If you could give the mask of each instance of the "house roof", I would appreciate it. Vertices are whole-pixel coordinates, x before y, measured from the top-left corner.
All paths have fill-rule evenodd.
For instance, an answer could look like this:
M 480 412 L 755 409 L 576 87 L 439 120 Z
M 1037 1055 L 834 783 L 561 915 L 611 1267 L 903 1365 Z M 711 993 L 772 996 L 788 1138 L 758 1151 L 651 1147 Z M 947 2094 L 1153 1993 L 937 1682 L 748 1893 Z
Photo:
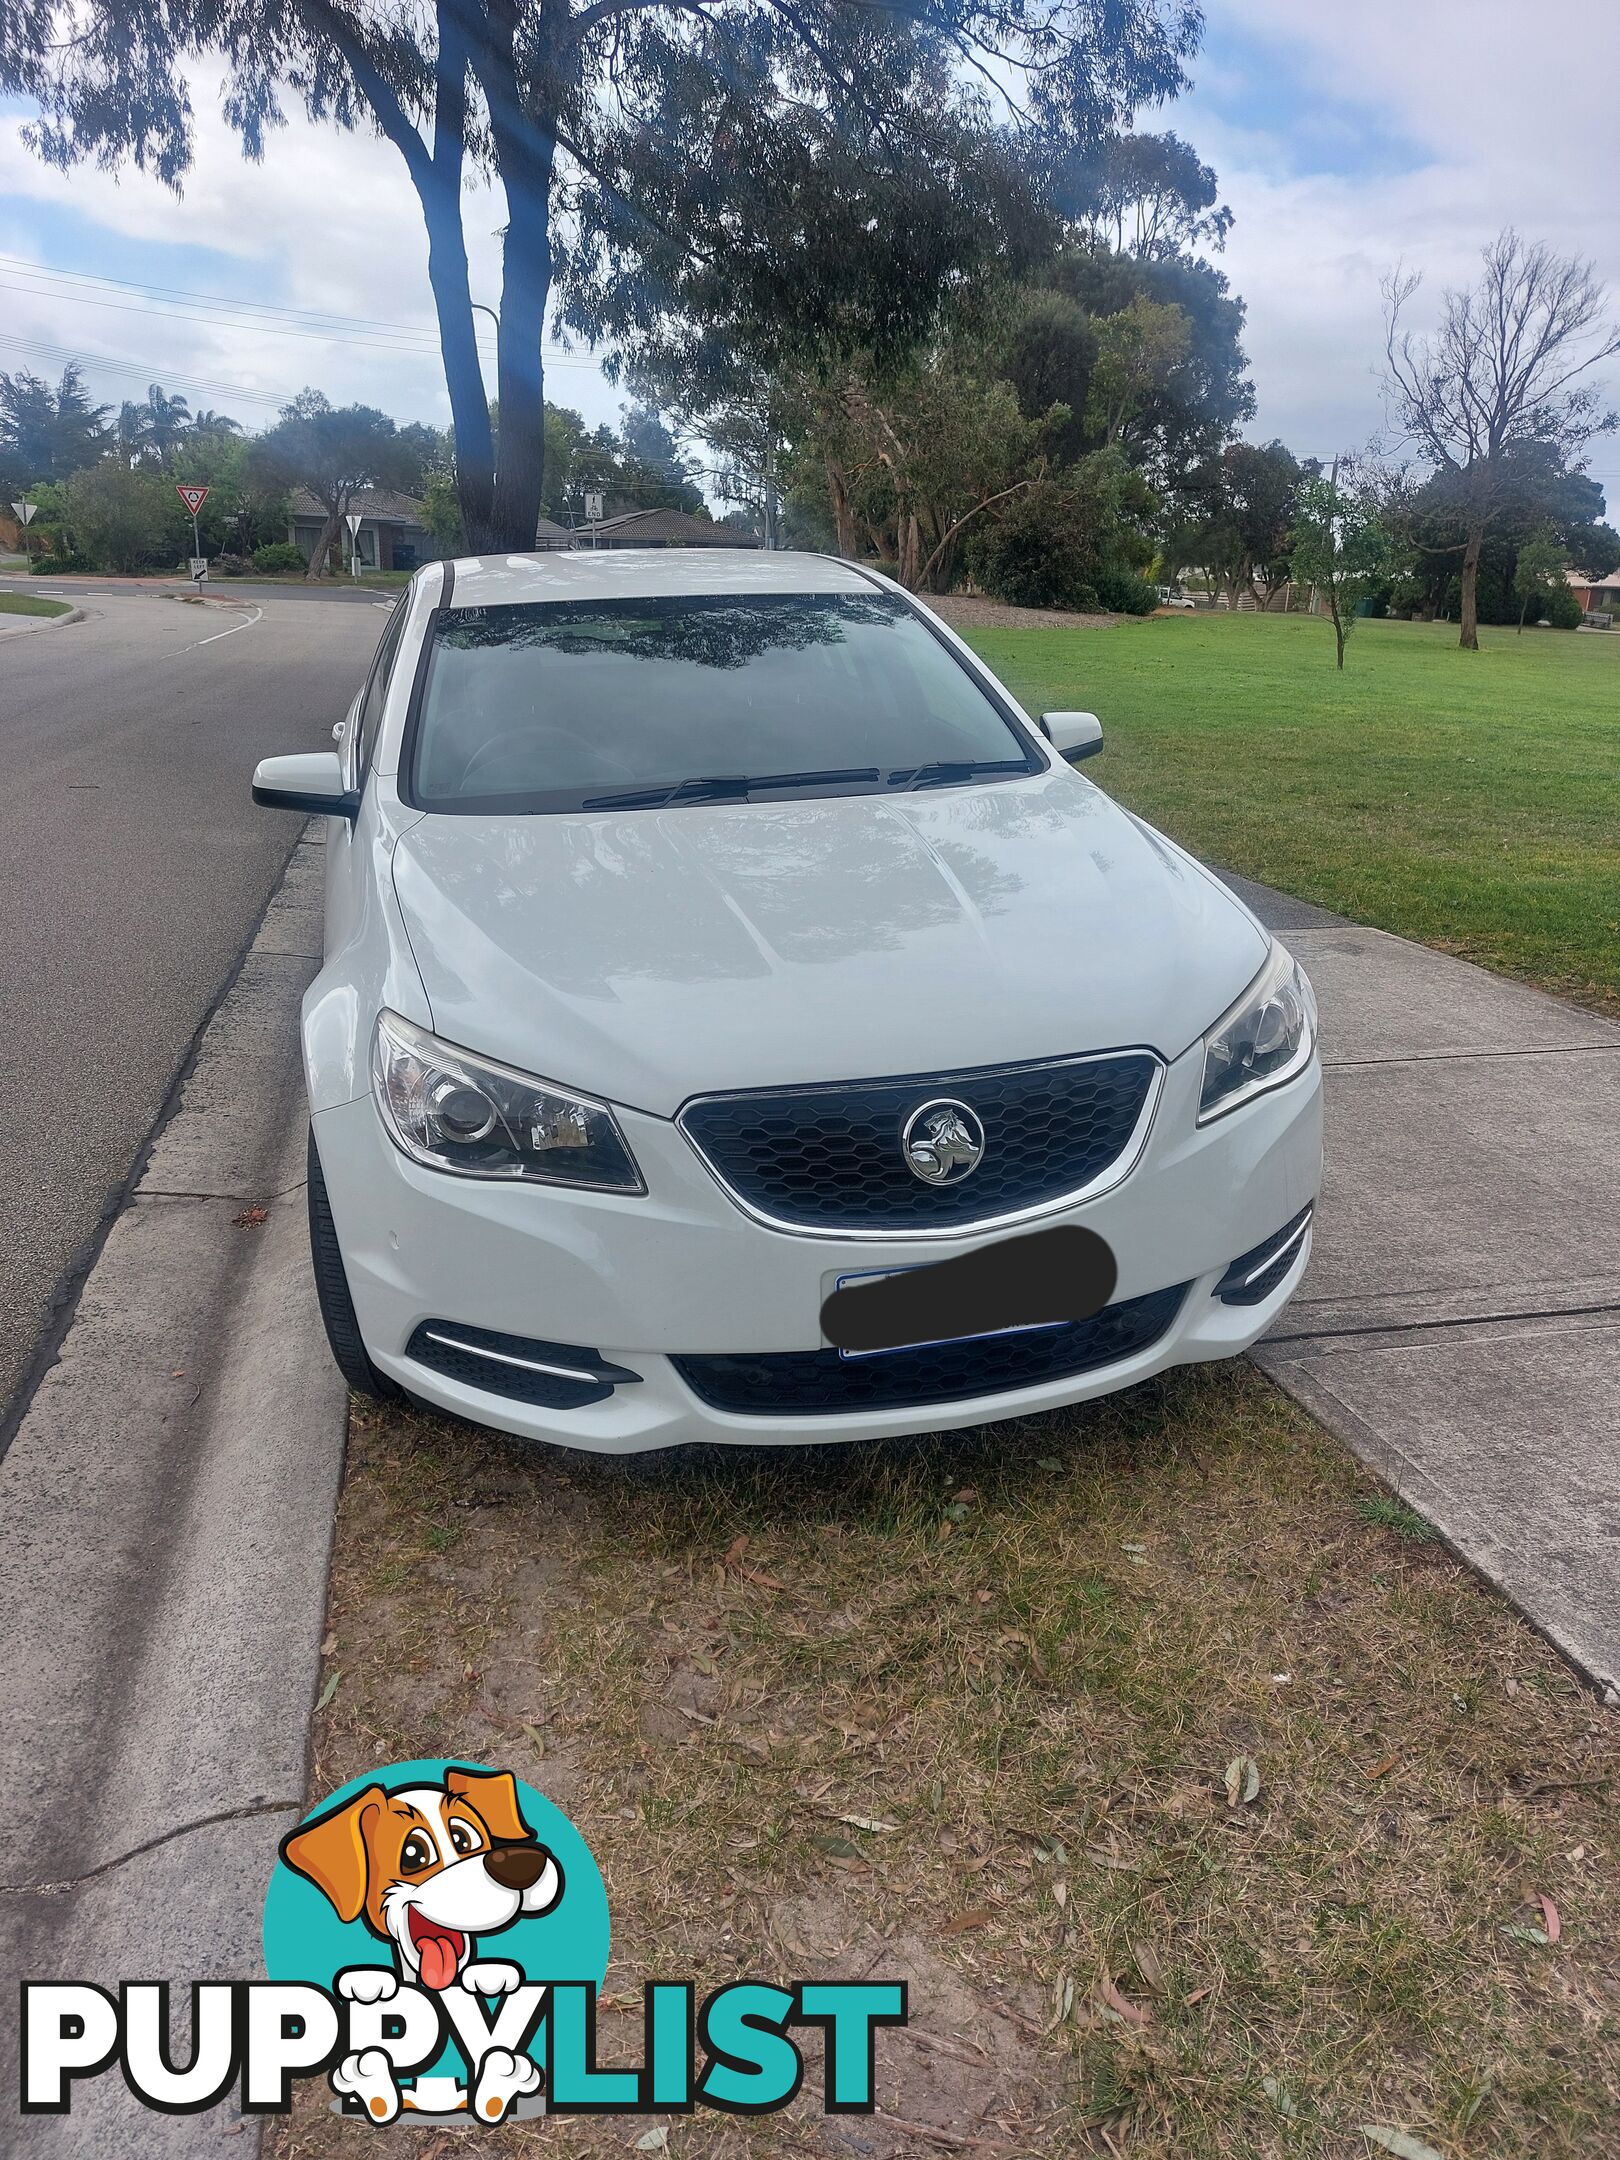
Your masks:
M 383 522 L 418 525 L 423 523 L 423 507 L 420 502 L 399 491 L 383 489 L 360 489 L 353 496 L 351 509 L 362 516 Z M 291 513 L 295 518 L 324 519 L 326 513 L 319 501 L 306 489 L 294 489 L 291 498 Z
M 730 528 L 676 509 L 658 508 L 624 513 L 580 529 L 583 536 L 592 534 L 618 544 L 706 546 L 730 548 L 754 546 L 758 543 Z
M 577 536 L 574 532 L 554 521 L 542 516 L 537 521 L 535 546 L 542 549 L 551 548 L 568 548 L 576 545 Z
M 1567 582 L 1574 587 L 1596 591 L 1620 590 L 1620 568 L 1601 576 L 1573 569 L 1566 572 Z

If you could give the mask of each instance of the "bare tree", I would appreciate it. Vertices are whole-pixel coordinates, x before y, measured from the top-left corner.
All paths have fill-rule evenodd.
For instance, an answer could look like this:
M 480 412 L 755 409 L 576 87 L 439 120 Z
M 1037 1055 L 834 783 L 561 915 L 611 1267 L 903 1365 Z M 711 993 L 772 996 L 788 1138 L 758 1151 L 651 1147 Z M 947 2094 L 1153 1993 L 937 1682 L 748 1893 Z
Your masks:
M 1591 439 L 1620 425 L 1620 416 L 1602 406 L 1600 389 L 1580 380 L 1595 365 L 1620 351 L 1620 327 L 1605 318 L 1606 294 L 1588 261 L 1558 255 L 1543 242 L 1527 243 L 1509 226 L 1483 250 L 1484 273 L 1472 288 L 1446 290 L 1439 327 L 1432 336 L 1415 337 L 1402 320 L 1422 277 L 1397 271 L 1384 281 L 1387 368 L 1386 389 L 1406 434 L 1430 464 L 1456 481 L 1465 534 L 1461 578 L 1461 647 L 1477 651 L 1477 575 L 1483 543 L 1497 510 L 1508 454 L 1528 441 L 1553 445 L 1565 459 L 1577 459 Z

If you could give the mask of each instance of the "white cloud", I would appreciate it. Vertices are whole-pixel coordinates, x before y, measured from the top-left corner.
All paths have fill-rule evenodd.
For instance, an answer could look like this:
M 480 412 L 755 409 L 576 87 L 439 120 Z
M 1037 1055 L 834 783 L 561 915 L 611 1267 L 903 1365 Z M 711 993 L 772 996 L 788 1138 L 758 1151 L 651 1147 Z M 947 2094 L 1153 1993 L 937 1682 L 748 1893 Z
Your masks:
M 1355 10 L 1299 8 L 1292 0 L 1234 0 L 1223 22 L 1271 52 L 1290 83 L 1305 86 L 1284 119 L 1261 133 L 1235 127 L 1222 117 L 1240 93 L 1229 62 L 1216 68 L 1173 117 L 1214 165 L 1238 220 L 1223 264 L 1249 308 L 1248 343 L 1261 405 L 1256 426 L 1304 453 L 1327 454 L 1363 443 L 1384 419 L 1376 380 L 1383 353 L 1379 278 L 1399 260 L 1426 276 L 1416 315 L 1447 285 L 1476 275 L 1479 249 L 1503 224 L 1594 260 L 1620 306 L 1620 222 L 1614 152 L 1620 59 L 1620 17 L 1533 20 L 1505 0 L 1364 0 Z M 1302 159 L 1300 148 L 1321 146 L 1318 105 L 1337 121 L 1346 100 L 1361 107 L 1374 143 L 1368 169 L 1357 171 L 1354 153 Z M 1591 464 L 1620 503 L 1620 443 L 1611 437 L 1595 446 Z M 1414 146 L 1409 169 L 1390 170 L 1389 138 Z M 1342 169 L 1300 171 L 1319 162 Z
M 229 282 L 269 305 L 409 326 L 421 334 L 425 350 L 401 350 L 410 340 L 387 330 L 362 330 L 328 340 L 281 334 L 249 321 L 203 323 L 136 295 L 103 294 L 121 307 L 92 306 L 54 292 L 17 290 L 29 280 L 0 266 L 0 303 L 6 332 L 18 339 L 140 363 L 136 375 L 87 366 L 97 396 L 112 401 L 139 394 L 145 371 L 173 385 L 184 376 L 240 386 L 274 400 L 313 383 L 338 402 L 360 400 L 381 405 L 397 417 L 449 421 L 436 347 L 424 231 L 417 203 L 396 152 L 382 140 L 294 120 L 271 136 L 263 164 L 246 164 L 207 84 L 194 88 L 198 146 L 181 199 L 138 172 L 52 171 L 26 150 L 19 115 L 0 120 L 0 195 L 22 203 L 0 242 L 0 252 L 51 263 L 26 206 L 65 208 L 131 243 L 113 275 L 201 292 L 218 291 L 207 272 L 155 268 L 150 248 L 182 246 L 213 251 L 247 274 Z M 466 219 L 474 296 L 498 305 L 503 201 L 482 185 L 467 195 Z M 553 398 L 580 406 L 592 421 L 615 414 L 620 400 L 582 352 L 571 360 L 548 360 Z M 0 345 L 0 366 L 19 364 L 54 373 L 50 363 Z M 237 399 L 238 416 L 252 426 L 272 418 L 273 407 Z M 193 393 L 191 401 L 233 410 L 230 392 Z M 482 342 L 491 346 L 493 326 L 481 316 Z

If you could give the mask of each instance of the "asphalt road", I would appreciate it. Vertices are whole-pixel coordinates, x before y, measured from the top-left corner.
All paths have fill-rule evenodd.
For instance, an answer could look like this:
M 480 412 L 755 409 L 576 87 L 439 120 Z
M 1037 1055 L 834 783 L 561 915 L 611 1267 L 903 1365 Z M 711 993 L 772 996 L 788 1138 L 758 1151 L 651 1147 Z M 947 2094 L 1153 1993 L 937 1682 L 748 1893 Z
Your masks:
M 0 637 L 0 1127 L 0 1427 L 57 1308 L 72 1291 L 186 1055 L 273 892 L 302 822 L 294 814 L 256 811 L 249 796 L 250 771 L 260 755 L 329 745 L 331 725 L 347 707 L 387 618 L 375 596 L 310 606 L 301 595 L 254 596 L 244 609 L 205 608 L 126 590 L 115 595 L 74 591 L 87 621 Z

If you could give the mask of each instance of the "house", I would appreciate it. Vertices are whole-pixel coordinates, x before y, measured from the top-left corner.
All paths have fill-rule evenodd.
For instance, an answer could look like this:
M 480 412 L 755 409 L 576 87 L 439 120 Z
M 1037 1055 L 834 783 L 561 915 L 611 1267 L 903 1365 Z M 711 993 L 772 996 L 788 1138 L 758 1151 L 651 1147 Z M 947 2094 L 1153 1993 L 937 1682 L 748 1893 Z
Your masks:
M 537 551 L 572 548 L 577 545 L 578 537 L 576 533 L 542 515 L 538 521 L 534 546 Z
M 442 551 L 423 521 L 422 504 L 404 494 L 384 489 L 361 489 L 353 497 L 352 509 L 361 518 L 354 546 L 363 570 L 413 570 L 423 562 L 438 559 Z M 301 489 L 294 491 L 289 504 L 288 540 L 298 547 L 307 562 L 312 556 L 325 522 L 325 513 L 316 497 Z M 339 548 L 347 561 L 346 528 Z
M 577 540 L 584 547 L 640 548 L 645 547 L 758 547 L 758 541 L 742 531 L 674 509 L 662 508 L 624 513 L 578 529 Z
M 1567 581 L 1588 620 L 1606 618 L 1600 625 L 1604 627 L 1620 616 L 1620 569 L 1601 577 L 1589 573 L 1571 570 L 1566 572 Z

